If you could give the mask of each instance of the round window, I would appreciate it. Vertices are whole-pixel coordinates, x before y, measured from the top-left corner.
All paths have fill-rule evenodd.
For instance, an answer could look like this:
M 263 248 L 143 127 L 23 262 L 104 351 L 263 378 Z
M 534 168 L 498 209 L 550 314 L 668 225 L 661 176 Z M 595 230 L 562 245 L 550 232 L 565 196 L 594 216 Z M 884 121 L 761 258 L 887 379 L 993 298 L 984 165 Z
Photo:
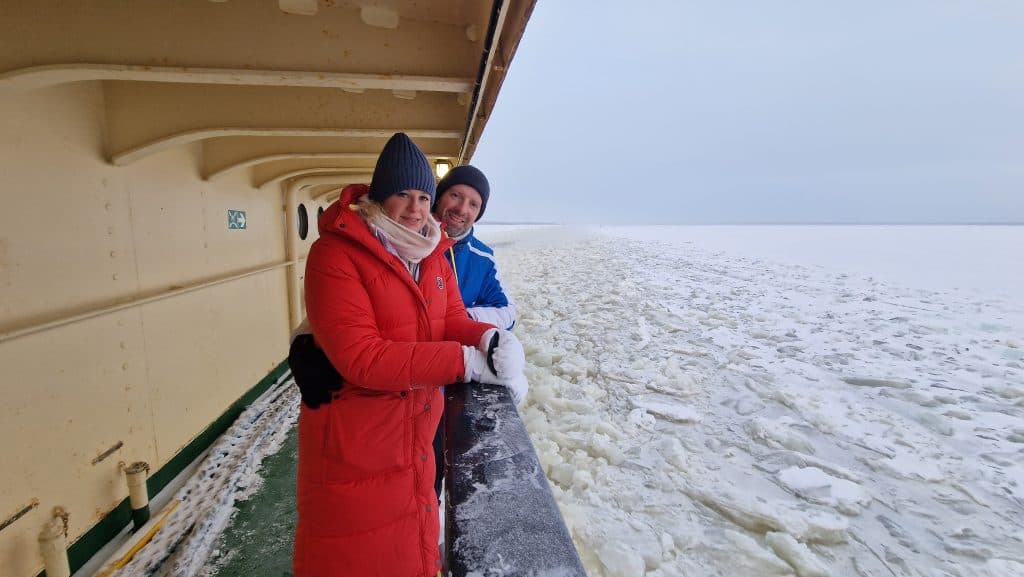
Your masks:
M 300 239 L 305 240 L 308 235 L 308 229 L 309 225 L 307 209 L 304 204 L 300 203 L 297 208 L 297 218 L 298 232 Z

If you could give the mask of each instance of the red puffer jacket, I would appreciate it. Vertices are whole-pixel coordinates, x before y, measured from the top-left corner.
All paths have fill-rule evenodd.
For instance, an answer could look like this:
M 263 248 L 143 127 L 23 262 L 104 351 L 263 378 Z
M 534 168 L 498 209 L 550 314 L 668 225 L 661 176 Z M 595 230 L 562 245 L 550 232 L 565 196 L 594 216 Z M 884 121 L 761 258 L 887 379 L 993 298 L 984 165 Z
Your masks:
M 321 236 L 309 250 L 305 280 L 307 313 L 314 337 L 345 380 L 338 398 L 314 411 L 303 405 L 299 419 L 298 514 L 293 559 L 295 577 L 418 577 L 435 576 L 439 570 L 437 502 L 433 487 L 435 469 L 432 442 L 444 406 L 439 386 L 463 381 L 463 344 L 474 345 L 491 326 L 470 320 L 463 306 L 456 280 L 443 254 L 453 242 L 445 237 L 431 254 L 421 261 L 418 286 L 400 259 L 389 253 L 350 205 L 369 190 L 363 185 L 350 185 L 319 220 Z

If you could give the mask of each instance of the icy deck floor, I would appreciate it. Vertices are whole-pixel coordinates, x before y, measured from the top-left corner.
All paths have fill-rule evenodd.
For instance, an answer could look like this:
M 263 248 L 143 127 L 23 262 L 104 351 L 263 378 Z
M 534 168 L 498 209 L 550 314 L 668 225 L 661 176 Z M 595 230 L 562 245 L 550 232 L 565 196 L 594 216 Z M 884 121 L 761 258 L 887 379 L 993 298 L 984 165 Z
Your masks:
M 217 541 L 209 561 L 200 577 L 284 577 L 292 575 L 292 547 L 296 516 L 296 501 L 295 490 L 297 455 L 297 428 L 292 428 L 279 452 L 265 459 L 260 473 L 264 479 L 262 486 L 250 499 L 237 504 L 238 511 L 232 522 Z

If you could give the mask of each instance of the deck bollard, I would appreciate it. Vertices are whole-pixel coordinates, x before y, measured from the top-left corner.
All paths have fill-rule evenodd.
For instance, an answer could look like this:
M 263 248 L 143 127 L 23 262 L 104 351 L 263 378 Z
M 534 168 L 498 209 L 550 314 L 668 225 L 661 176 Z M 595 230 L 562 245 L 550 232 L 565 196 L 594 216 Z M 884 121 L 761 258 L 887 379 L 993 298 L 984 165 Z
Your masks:
M 150 468 L 147 462 L 138 461 L 129 466 L 122 466 L 126 474 L 133 526 L 132 533 L 136 531 L 148 522 L 151 516 L 146 482 Z
M 60 507 L 56 507 L 53 518 L 45 524 L 38 537 L 39 548 L 43 559 L 46 577 L 70 577 L 70 568 L 67 553 L 67 513 Z

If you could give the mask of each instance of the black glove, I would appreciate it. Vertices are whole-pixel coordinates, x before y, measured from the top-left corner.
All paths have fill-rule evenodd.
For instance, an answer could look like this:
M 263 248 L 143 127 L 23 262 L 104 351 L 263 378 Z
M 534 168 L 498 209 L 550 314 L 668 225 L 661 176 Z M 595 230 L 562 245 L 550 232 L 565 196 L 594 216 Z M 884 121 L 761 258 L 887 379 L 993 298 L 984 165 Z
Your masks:
M 294 339 L 290 348 L 288 359 L 295 381 L 300 390 L 302 402 L 312 409 L 316 409 L 320 406 L 329 403 L 342 386 L 342 378 L 321 349 L 315 343 L 312 334 L 301 334 Z
M 494 330 L 487 346 L 486 355 L 487 365 L 491 372 L 497 374 L 493 358 L 496 349 L 499 343 L 499 331 Z

